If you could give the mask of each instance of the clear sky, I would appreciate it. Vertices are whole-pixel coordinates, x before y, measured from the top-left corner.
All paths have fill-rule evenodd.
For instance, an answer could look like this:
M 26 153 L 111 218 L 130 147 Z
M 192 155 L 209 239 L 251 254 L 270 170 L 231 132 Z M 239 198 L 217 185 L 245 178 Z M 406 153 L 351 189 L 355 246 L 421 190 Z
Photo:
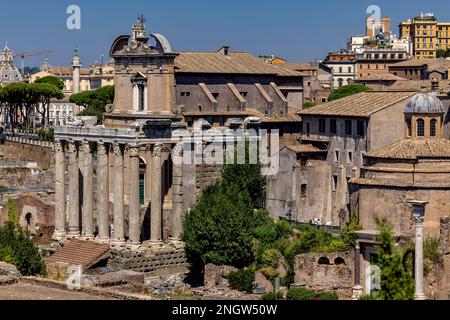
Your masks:
M 248 51 L 256 55 L 265 54 L 274 54 L 292 61 L 305 61 L 323 58 L 327 52 L 345 47 L 347 38 L 351 35 L 364 34 L 364 22 L 367 7 L 372 4 L 379 5 L 383 15 L 391 16 L 394 33 L 398 33 L 398 24 L 401 20 L 417 15 L 420 11 L 433 12 L 440 21 L 450 21 L 450 0 L 442 0 L 271 0 L 126 0 L 43 0 L 37 1 L 24 0 L 20 1 L 8 1 L 8 8 L 0 11 L 0 42 L 8 41 L 10 49 L 17 52 L 32 52 L 52 49 L 56 51 L 49 56 L 51 65 L 69 65 L 74 47 L 78 45 L 82 62 L 87 65 L 99 60 L 101 51 L 108 53 L 111 43 L 118 35 L 129 34 L 131 26 L 140 12 L 146 16 L 149 31 L 163 34 L 168 38 L 175 50 L 183 51 L 196 50 L 216 50 L 226 43 L 230 45 L 233 50 Z M 67 15 L 66 10 L 69 5 L 78 5 L 81 9 L 81 30 L 67 30 L 66 25 Z M 26 60 L 26 65 L 41 66 L 44 57 L 33 57 Z

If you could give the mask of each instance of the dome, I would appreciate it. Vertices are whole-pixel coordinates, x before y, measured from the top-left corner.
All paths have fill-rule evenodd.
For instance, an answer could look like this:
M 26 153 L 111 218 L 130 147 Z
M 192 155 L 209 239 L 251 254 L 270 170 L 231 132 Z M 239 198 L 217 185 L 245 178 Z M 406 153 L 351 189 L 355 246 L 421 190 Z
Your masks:
M 418 113 L 419 114 L 441 114 L 445 113 L 443 105 L 439 98 L 434 95 L 427 93 L 419 93 L 411 98 L 411 99 L 406 105 L 405 109 L 405 113 L 410 114 Z
M 16 82 L 22 81 L 22 76 L 20 72 L 14 64 L 13 61 L 13 55 L 10 49 L 6 46 L 2 51 L 0 57 L 0 85 Z

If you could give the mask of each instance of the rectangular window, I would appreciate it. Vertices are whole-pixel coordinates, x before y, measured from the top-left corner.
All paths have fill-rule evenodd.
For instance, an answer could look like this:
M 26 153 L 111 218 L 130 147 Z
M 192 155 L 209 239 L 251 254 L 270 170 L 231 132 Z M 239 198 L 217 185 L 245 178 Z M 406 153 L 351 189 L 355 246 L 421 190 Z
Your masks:
M 347 164 L 349 165 L 353 165 L 353 152 L 351 151 L 347 151 Z
M 301 187 L 301 197 L 305 197 L 307 196 L 307 192 L 308 188 L 307 189 L 307 184 L 302 184 Z
M 307 123 L 307 136 L 311 135 L 310 134 L 310 123 Z
M 358 121 L 357 124 L 357 135 L 360 136 L 364 136 L 365 134 L 365 128 L 364 121 Z
M 319 132 L 321 133 L 325 133 L 326 129 L 326 123 L 325 119 L 319 119 Z
M 340 150 L 339 149 L 335 149 L 337 150 L 334 150 L 334 163 L 339 163 Z
M 352 133 L 352 121 L 350 120 L 346 120 L 345 123 L 345 131 L 346 135 L 350 135 L 351 137 Z
M 338 177 L 337 175 L 333 175 L 333 182 L 332 189 L 333 187 L 333 192 L 336 192 L 337 190 L 338 181 Z
M 337 124 L 336 119 L 330 119 L 330 133 L 335 134 L 337 134 Z

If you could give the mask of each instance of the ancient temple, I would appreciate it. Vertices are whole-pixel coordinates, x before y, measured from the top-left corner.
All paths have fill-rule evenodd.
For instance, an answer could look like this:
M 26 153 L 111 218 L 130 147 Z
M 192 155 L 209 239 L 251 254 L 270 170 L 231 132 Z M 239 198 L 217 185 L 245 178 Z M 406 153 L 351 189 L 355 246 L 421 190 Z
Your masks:
M 225 136 L 237 128 L 260 130 L 278 128 L 284 131 L 283 139 L 295 139 L 300 129 L 300 118 L 296 115 L 295 104 L 289 102 L 282 90 L 294 93 L 302 79 L 302 74 L 267 64 L 247 53 L 233 53 L 227 47 L 217 52 L 196 52 L 184 53 L 174 52 L 168 40 L 158 33 L 148 34 L 142 17 L 133 25 L 131 34 L 118 37 L 111 46 L 110 55 L 114 60 L 116 93 L 113 105 L 108 106 L 103 126 L 59 127 L 55 130 L 56 183 L 56 227 L 54 239 L 58 241 L 81 238 L 110 244 L 115 248 L 134 248 L 148 242 L 154 245 L 179 242 L 184 214 L 194 206 L 204 187 L 220 178 L 221 166 L 197 161 L 196 155 L 201 155 L 215 136 Z M 203 137 L 207 130 L 208 139 L 184 140 L 185 137 Z M 176 156 L 183 156 L 183 162 L 174 160 Z

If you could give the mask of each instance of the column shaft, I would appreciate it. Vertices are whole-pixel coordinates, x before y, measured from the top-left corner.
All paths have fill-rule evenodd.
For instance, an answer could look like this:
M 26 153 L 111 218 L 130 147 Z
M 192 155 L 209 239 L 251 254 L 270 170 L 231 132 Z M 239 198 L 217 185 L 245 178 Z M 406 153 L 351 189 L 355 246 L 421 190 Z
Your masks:
M 415 224 L 416 233 L 415 242 L 416 240 L 415 249 L 415 294 L 416 300 L 425 300 L 426 298 L 424 293 L 423 284 L 423 275 L 424 271 L 423 264 L 423 222 L 423 218 L 419 219 L 416 219 Z
M 109 171 L 108 154 L 106 146 L 103 142 L 99 142 L 97 150 L 98 155 L 97 176 L 97 220 L 98 228 L 99 232 L 98 237 L 100 241 L 105 241 L 110 238 L 109 217 Z
M 78 147 L 75 141 L 71 141 L 69 145 L 70 160 L 69 161 L 69 236 L 73 238 L 74 237 L 79 237 L 80 233 L 80 207 L 79 184 L 79 168 Z
M 182 157 L 183 146 L 179 143 L 175 148 L 174 153 L 175 155 L 172 159 L 172 200 L 172 214 L 171 237 L 174 240 L 180 240 L 182 229 L 183 200 L 183 162 L 182 164 L 183 156 Z
M 152 191 L 151 214 L 151 242 L 162 242 L 162 177 L 161 167 L 162 145 L 155 145 L 153 150 L 152 169 L 153 174 L 152 175 Z
M 140 213 L 139 178 L 139 147 L 129 147 L 130 163 L 130 181 L 129 179 L 130 187 L 130 193 L 129 197 L 130 201 L 129 212 L 129 239 L 131 244 L 138 244 L 140 241 L 141 221 L 140 217 Z
M 123 164 L 123 154 L 122 147 L 118 144 L 114 144 L 114 209 L 114 235 L 113 242 L 119 243 L 123 243 L 125 241 L 124 232 L 124 192 L 123 175 L 124 171 Z
M 65 184 L 65 159 L 64 146 L 61 141 L 56 141 L 55 144 L 55 229 L 54 240 L 59 241 L 64 239 L 66 235 L 66 207 Z
M 83 203 L 82 236 L 87 239 L 93 239 L 94 235 L 93 200 L 93 173 L 92 154 L 92 150 L 91 146 L 89 142 L 85 141 L 83 144 Z

